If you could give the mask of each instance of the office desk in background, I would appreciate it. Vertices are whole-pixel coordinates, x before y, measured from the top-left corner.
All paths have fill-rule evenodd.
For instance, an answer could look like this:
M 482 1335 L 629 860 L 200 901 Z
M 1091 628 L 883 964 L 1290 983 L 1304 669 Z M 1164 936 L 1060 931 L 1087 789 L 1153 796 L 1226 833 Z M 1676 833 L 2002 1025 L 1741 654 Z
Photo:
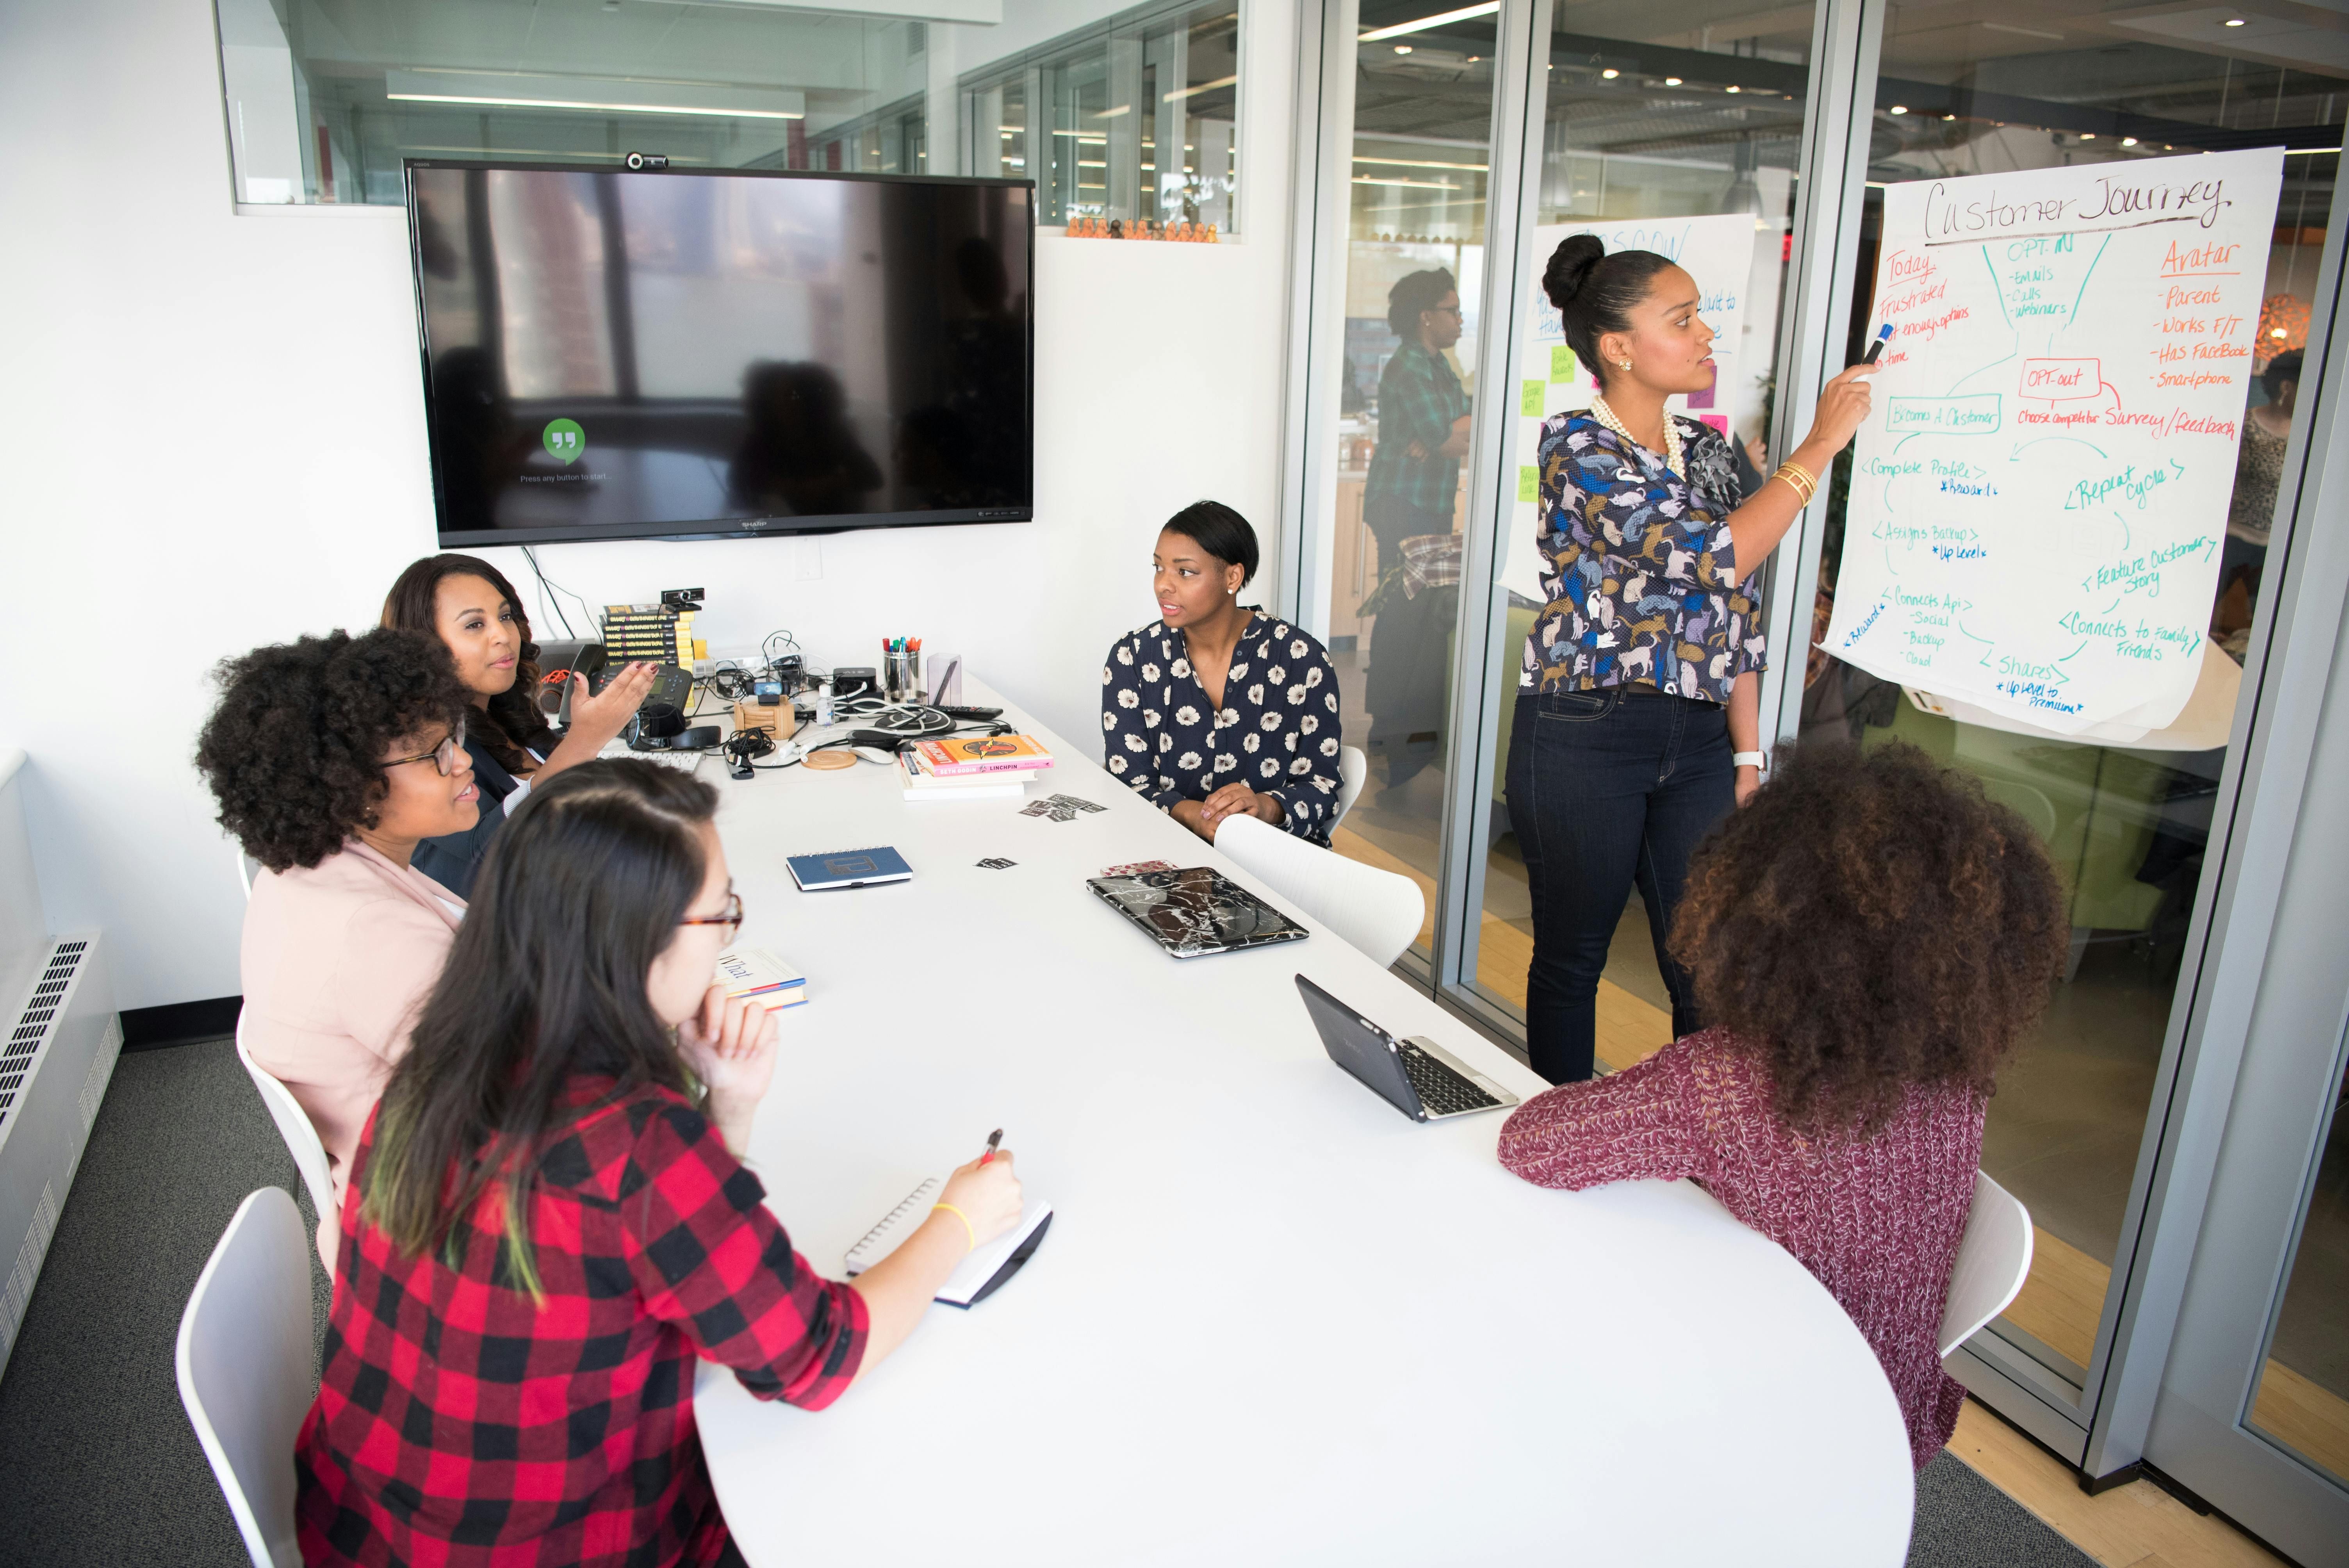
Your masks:
M 704 765 L 726 800 L 719 823 L 748 917 L 740 941 L 773 949 L 808 975 L 811 1002 L 782 1016 L 781 1059 L 751 1144 L 772 1207 L 803 1253 L 836 1278 L 846 1249 L 920 1181 L 975 1156 L 998 1124 L 1029 1188 L 1056 1206 L 1051 1233 L 1023 1273 L 972 1312 L 934 1305 L 916 1336 L 823 1413 L 754 1401 L 726 1370 L 704 1364 L 695 1394 L 701 1439 L 730 1528 L 752 1568 L 854 1557 L 891 1564 L 1435 1564 L 1504 1562 L 1893 1568 L 1904 1561 L 1914 1488 L 1898 1405 L 1863 1336 L 1806 1271 L 1691 1184 L 1647 1182 L 1571 1195 L 1527 1186 L 1495 1162 L 1499 1114 L 1413 1125 L 1329 1062 L 1291 979 L 1300 971 L 1397 1035 L 1427 1034 L 1526 1096 L 1544 1087 L 1526 1068 L 1334 936 L 1178 964 L 1083 887 L 1106 865 L 1146 859 L 1213 865 L 1281 904 L 1284 901 L 1013 709 L 1061 760 L 1029 794 L 1075 793 L 1109 809 L 1064 823 L 1019 815 L 1019 801 L 904 802 L 892 769 L 770 772 L 741 784 Z M 911 882 L 818 894 L 796 891 L 784 855 L 895 844 L 916 870 Z

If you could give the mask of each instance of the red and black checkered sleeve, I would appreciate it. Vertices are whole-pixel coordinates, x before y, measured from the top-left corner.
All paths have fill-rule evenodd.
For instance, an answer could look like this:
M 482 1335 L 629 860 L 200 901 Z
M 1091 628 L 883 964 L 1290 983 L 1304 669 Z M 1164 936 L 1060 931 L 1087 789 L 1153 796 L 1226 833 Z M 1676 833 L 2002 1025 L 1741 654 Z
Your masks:
M 799 1254 L 763 1202 L 763 1185 L 726 1148 L 717 1130 L 697 1110 L 669 1103 L 647 1119 L 636 1141 L 621 1203 L 632 1271 L 647 1312 L 681 1328 L 704 1357 L 731 1367 L 752 1394 L 816 1410 L 838 1398 L 856 1375 L 866 1343 L 869 1319 L 863 1301 L 847 1284 L 826 1280 Z

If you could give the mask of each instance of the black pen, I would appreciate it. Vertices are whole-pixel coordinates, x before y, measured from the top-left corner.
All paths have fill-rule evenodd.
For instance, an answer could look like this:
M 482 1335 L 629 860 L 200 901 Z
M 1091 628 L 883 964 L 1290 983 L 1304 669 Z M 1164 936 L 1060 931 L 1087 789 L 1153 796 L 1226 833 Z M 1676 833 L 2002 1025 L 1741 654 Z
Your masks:
M 986 1150 L 978 1164 L 983 1166 L 989 1162 L 999 1147 L 1003 1135 L 1003 1130 L 999 1128 L 990 1134 L 987 1140 Z
M 1878 336 L 1868 349 L 1862 362 L 1866 365 L 1874 365 L 1878 360 L 1886 344 L 1893 334 L 1893 325 L 1888 322 L 1880 327 Z

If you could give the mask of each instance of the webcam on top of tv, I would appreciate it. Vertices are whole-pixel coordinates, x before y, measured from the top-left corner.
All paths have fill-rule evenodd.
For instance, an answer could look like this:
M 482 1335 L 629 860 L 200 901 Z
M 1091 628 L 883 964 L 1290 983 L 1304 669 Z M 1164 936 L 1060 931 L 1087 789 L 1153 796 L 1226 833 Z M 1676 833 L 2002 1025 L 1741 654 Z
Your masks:
M 670 160 L 668 155 L 657 153 L 647 153 L 631 150 L 626 154 L 623 160 L 624 166 L 630 171 L 657 170 L 665 170 L 668 168 Z

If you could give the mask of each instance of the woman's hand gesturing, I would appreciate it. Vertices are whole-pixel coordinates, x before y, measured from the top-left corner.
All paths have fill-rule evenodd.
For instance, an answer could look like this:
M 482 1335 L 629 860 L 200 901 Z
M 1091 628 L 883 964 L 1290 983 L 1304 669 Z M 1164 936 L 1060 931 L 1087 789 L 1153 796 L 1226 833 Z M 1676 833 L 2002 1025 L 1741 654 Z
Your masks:
M 647 662 L 626 665 L 601 692 L 590 695 L 585 676 L 573 676 L 571 735 L 577 735 L 597 750 L 616 738 L 643 704 L 656 679 L 657 666 Z
M 1883 366 L 1863 363 L 1849 366 L 1830 379 L 1823 388 L 1816 409 L 1811 435 L 1803 445 L 1819 451 L 1828 460 L 1847 446 L 1872 411 L 1872 389 L 1865 378 L 1877 373 Z

